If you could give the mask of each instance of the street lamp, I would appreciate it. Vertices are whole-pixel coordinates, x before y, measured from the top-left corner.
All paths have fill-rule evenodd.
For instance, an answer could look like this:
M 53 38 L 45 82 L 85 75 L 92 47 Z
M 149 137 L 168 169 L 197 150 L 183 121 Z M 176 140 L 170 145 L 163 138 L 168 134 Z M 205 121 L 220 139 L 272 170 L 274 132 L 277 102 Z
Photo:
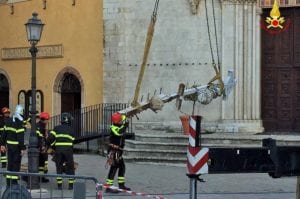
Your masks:
M 32 58 L 32 68 L 31 91 L 31 108 L 30 112 L 31 116 L 31 130 L 29 139 L 28 156 L 28 173 L 38 173 L 39 155 L 38 143 L 38 139 L 36 135 L 36 113 L 37 115 L 36 106 L 36 55 L 38 51 L 36 45 L 40 40 L 44 24 L 37 17 L 38 15 L 35 11 L 32 16 L 25 25 L 26 27 L 27 36 L 28 40 L 31 45 L 30 51 Z M 40 188 L 39 181 L 39 177 L 32 177 L 28 179 L 28 187 L 31 189 L 36 189 Z

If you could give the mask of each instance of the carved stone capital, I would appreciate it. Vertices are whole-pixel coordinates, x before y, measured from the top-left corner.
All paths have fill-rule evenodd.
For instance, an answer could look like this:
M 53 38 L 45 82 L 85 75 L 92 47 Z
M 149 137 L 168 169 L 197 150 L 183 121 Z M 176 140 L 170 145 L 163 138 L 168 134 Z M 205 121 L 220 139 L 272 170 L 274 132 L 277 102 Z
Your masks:
M 263 12 L 261 7 L 257 7 L 256 10 L 256 14 L 258 15 L 262 15 Z
M 197 14 L 198 8 L 200 1 L 201 0 L 188 0 L 191 7 L 192 14 L 195 14 L 193 15 Z

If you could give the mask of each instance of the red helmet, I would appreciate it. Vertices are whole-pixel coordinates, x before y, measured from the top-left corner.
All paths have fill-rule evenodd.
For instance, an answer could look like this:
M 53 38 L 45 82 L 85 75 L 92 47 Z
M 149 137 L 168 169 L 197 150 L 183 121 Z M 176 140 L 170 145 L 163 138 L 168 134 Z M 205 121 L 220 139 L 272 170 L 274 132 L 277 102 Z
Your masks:
M 114 113 L 113 112 L 111 119 L 112 123 L 117 124 L 121 122 L 122 120 L 122 114 L 118 112 Z
M 6 107 L 3 107 L 1 110 L 1 111 L 3 114 L 8 113 L 10 113 L 10 109 Z
M 45 120 L 49 120 L 50 118 L 50 114 L 47 112 L 41 112 L 39 116 L 40 119 Z

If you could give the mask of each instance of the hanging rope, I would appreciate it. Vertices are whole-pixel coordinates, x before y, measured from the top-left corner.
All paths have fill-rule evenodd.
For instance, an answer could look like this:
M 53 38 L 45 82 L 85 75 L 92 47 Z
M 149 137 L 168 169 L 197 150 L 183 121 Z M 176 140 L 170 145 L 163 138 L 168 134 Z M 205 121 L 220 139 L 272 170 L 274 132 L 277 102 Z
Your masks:
M 134 98 L 131 104 L 132 108 L 133 107 L 139 106 L 138 99 L 141 86 L 145 70 L 145 68 L 147 61 L 151 45 L 154 31 L 154 26 L 155 26 L 158 8 L 159 0 L 156 0 L 155 5 L 153 10 L 153 14 L 152 14 L 150 23 L 148 27 L 147 35 L 145 45 L 143 59 L 140 70 L 138 79 L 135 90 Z
M 206 17 L 207 29 L 208 33 L 209 43 L 211 53 L 212 63 L 214 67 L 215 63 L 214 56 L 212 45 L 211 39 L 211 35 L 210 32 L 211 34 L 209 22 L 208 11 L 207 4 L 207 0 L 205 0 L 205 9 Z
M 212 4 L 214 28 L 215 37 L 216 45 L 217 63 L 215 62 L 215 58 L 213 50 L 212 43 L 210 27 L 209 21 L 208 12 L 207 0 L 205 0 L 205 4 L 206 18 L 207 27 L 209 42 L 211 54 L 212 60 L 212 64 L 216 74 L 214 78 L 212 78 L 208 84 L 209 85 L 211 85 L 213 81 L 218 80 L 220 85 L 221 90 L 220 95 L 221 95 L 224 89 L 224 85 L 223 81 L 221 77 L 220 60 L 219 55 L 218 40 L 217 36 L 216 23 L 214 5 L 214 0 L 212 0 Z
M 217 62 L 219 73 L 220 71 L 220 63 L 219 52 L 218 41 L 216 23 L 215 11 L 214 7 L 215 8 L 214 4 L 214 0 L 212 0 L 212 6 L 214 23 L 214 27 L 215 37 L 216 47 L 217 61 L 219 62 Z

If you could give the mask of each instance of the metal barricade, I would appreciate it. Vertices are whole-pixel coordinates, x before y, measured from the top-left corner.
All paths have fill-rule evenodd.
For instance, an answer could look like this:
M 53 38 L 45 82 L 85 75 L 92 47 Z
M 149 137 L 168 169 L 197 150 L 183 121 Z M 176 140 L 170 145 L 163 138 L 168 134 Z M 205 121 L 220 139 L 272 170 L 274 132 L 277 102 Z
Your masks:
M 50 199 L 59 198 L 82 199 L 91 198 L 102 199 L 102 194 L 101 190 L 102 188 L 99 184 L 98 180 L 94 177 L 73 175 L 42 174 L 36 173 L 14 172 L 0 171 L 0 184 L 1 190 L 0 195 L 2 199 L 10 198 L 11 199 Z M 6 181 L 6 175 L 10 175 L 19 176 L 18 184 L 17 186 L 10 184 L 10 186 L 7 186 Z M 40 188 L 33 190 L 27 189 L 28 184 L 30 188 L 31 177 L 37 177 L 40 181 Z M 58 190 L 56 180 L 57 176 L 63 178 L 63 186 L 62 190 Z M 68 179 L 72 177 L 75 181 L 72 190 L 68 190 Z M 42 183 L 41 181 L 42 177 L 45 177 L 51 180 L 47 183 Z M 10 197 L 6 197 L 9 195 L 10 192 Z

